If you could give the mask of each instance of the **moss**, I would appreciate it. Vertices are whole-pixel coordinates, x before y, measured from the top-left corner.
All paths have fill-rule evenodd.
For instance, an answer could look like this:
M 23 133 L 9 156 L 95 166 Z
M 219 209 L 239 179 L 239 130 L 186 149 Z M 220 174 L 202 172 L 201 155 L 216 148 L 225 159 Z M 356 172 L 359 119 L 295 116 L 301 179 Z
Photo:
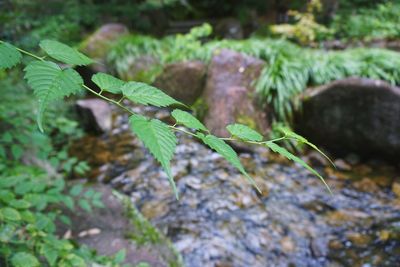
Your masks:
M 209 108 L 208 105 L 205 100 L 204 97 L 199 97 L 191 107 L 192 111 L 193 109 L 194 114 L 200 121 L 204 121 L 204 120 Z
M 161 253 L 164 258 L 168 263 L 170 267 L 179 267 L 184 266 L 183 263 L 182 257 L 178 251 L 174 247 L 171 241 L 164 235 L 145 218 L 131 202 L 129 198 L 121 194 L 114 190 L 114 194 L 122 201 L 125 211 L 127 217 L 131 222 L 134 227 L 133 231 L 127 234 L 127 238 L 132 239 L 136 244 L 140 246 L 147 245 L 158 245 L 166 247 L 169 252 L 167 257 L 165 254 Z
M 239 114 L 236 118 L 237 123 L 243 124 L 249 126 L 250 128 L 259 130 L 257 124 L 254 119 L 249 116 L 241 114 Z

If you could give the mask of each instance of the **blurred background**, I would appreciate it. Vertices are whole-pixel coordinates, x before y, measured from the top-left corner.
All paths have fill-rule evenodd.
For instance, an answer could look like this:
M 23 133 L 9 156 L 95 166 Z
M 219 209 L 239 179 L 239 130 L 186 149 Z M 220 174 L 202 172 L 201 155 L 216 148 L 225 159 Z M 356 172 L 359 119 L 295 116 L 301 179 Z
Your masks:
M 335 166 L 303 142 L 288 140 L 281 144 L 314 168 L 324 177 L 334 193 L 330 195 L 321 181 L 298 163 L 292 163 L 266 149 L 234 144 L 243 164 L 262 189 L 262 195 L 245 182 L 240 174 L 215 153 L 189 137 L 180 135 L 172 168 L 181 198 L 177 202 L 161 168 L 129 129 L 127 114 L 103 101 L 84 93 L 53 104 L 46 113 L 45 134 L 38 131 L 36 123 L 37 103 L 32 91 L 24 81 L 22 65 L 10 70 L 0 70 L 0 177 L 20 177 L 20 184 L 46 183 L 50 188 L 26 189 L 0 182 L 0 190 L 16 187 L 12 193 L 21 198 L 29 192 L 43 194 L 44 204 L 29 198 L 32 212 L 45 216 L 49 222 L 47 231 L 61 240 L 72 239 L 76 248 L 86 245 L 107 256 L 125 250 L 119 261 L 136 266 L 352 266 L 400 266 L 400 1 L 396 0 L 144 0 L 0 0 L 0 40 L 42 56 L 38 43 L 45 39 L 59 40 L 95 59 L 95 64 L 76 68 L 88 85 L 99 90 L 90 78 L 94 73 L 105 72 L 125 81 L 138 81 L 151 84 L 191 107 L 192 111 L 216 136 L 230 137 L 224 126 L 236 122 L 248 125 L 270 139 L 283 137 L 285 129 L 292 129 L 320 147 L 332 160 Z M 58 266 L 62 256 L 52 265 L 41 247 L 10 243 L 13 238 L 21 241 L 27 222 L 9 223 L 0 216 L 0 265 L 8 263 L 17 250 L 37 256 L 41 266 Z M 65 182 L 77 202 L 79 212 L 61 211 L 70 217 L 69 224 L 57 222 L 51 196 L 55 177 Z M 145 107 L 123 102 L 135 111 L 174 124 L 168 110 Z M 11 204 L 4 192 L 0 196 L 0 213 Z M 116 199 L 112 189 L 126 197 L 130 211 Z M 95 192 L 103 192 L 103 209 L 90 206 L 100 198 Z M 91 253 L 77 252 L 90 267 Z M 76 189 L 77 183 L 86 189 Z

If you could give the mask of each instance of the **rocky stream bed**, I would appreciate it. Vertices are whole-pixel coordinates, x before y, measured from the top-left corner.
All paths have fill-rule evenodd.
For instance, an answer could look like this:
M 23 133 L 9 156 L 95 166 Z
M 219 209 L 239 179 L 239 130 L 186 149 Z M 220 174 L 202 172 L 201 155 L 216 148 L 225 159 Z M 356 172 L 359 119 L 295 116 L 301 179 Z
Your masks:
M 326 179 L 334 192 L 331 196 L 320 180 L 301 167 L 293 164 L 264 150 L 259 150 L 251 154 L 241 154 L 242 163 L 263 190 L 262 194 L 257 193 L 236 170 L 217 154 L 187 136 L 179 136 L 179 141 L 172 167 L 180 195 L 178 202 L 173 195 L 166 177 L 161 168 L 128 129 L 127 117 L 114 115 L 113 130 L 99 137 L 87 136 L 75 144 L 74 153 L 80 158 L 88 160 L 92 167 L 91 178 L 106 183 L 128 195 L 144 216 L 169 237 L 182 256 L 186 266 L 194 267 L 213 266 L 363 266 L 400 266 L 400 174 L 395 168 L 376 161 L 360 164 L 356 157 L 336 161 L 338 169 L 333 168 L 321 157 L 315 153 L 307 153 L 303 158 L 312 164 Z M 168 119 L 166 112 L 152 112 L 157 118 Z

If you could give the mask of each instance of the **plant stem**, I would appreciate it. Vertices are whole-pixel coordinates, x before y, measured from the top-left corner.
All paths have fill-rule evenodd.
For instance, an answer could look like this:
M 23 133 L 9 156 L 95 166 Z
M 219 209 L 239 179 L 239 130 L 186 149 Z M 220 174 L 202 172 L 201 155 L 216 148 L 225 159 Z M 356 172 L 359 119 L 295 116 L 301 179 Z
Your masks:
M 99 93 L 98 93 L 94 90 L 90 88 L 84 84 L 82 86 L 87 90 L 93 94 L 109 102 L 114 104 L 128 112 L 133 115 L 136 114 L 128 108 L 124 106 L 118 102 L 112 99 L 108 98 L 104 96 Z

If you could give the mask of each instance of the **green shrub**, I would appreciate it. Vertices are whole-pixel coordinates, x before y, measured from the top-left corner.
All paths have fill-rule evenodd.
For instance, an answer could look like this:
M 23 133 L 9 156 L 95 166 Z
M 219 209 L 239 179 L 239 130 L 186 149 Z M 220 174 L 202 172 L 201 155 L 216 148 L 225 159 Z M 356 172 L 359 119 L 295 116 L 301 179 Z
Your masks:
M 343 10 L 337 15 L 335 16 L 331 26 L 337 37 L 345 39 L 365 39 L 390 38 L 395 38 L 400 36 L 400 18 L 398 14 L 400 13 L 400 3 L 393 2 L 389 1 L 389 2 L 380 4 L 369 8 L 362 8 Z

